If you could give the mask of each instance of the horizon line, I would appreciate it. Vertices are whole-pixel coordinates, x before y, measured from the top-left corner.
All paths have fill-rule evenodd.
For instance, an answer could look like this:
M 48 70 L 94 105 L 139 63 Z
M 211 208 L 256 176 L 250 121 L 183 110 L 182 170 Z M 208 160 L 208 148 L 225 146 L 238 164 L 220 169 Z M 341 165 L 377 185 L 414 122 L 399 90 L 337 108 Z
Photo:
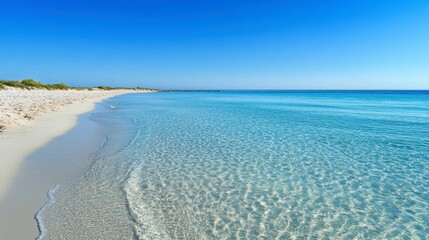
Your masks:
M 158 90 L 173 91 L 429 91 L 429 89 L 171 89 L 153 88 Z

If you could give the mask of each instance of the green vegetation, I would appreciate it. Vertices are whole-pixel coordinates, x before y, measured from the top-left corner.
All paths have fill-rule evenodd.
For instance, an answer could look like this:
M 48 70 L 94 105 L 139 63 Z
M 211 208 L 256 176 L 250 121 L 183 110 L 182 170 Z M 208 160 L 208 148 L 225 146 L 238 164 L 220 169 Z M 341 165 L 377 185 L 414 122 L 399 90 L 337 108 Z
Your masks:
M 32 79 L 27 79 L 20 81 L 4 80 L 0 80 L 0 85 L 1 85 L 0 89 L 4 89 L 6 87 L 4 86 L 13 87 L 24 89 L 29 89 L 27 90 L 33 89 L 37 89 L 58 90 L 67 90 L 71 88 L 66 84 L 62 83 L 56 84 L 51 84 L 45 85 L 44 83 L 38 82 Z
M 23 85 L 21 81 L 14 81 L 4 80 L 0 80 L 0 84 L 5 85 L 3 86 L 14 87 L 25 89 L 29 89 L 29 87 L 24 84 Z
M 98 89 L 105 90 L 111 90 L 114 88 L 110 87 L 104 86 L 99 86 Z
M 45 88 L 45 85 L 43 83 L 35 81 L 36 80 L 30 79 L 25 79 L 24 81 L 23 79 L 21 83 L 29 87 L 40 88 Z
M 51 90 L 67 90 L 71 88 L 66 84 L 62 83 L 58 83 L 60 84 L 49 84 L 45 86 L 46 89 Z
M 87 90 L 88 91 L 93 91 L 94 89 L 95 88 L 87 87 L 70 87 L 71 89 L 81 91 Z
M 76 90 L 80 90 L 91 91 L 95 89 L 106 90 L 106 91 L 113 90 L 126 90 L 149 91 L 156 91 L 156 89 L 138 87 L 134 88 L 123 88 L 104 86 L 100 86 L 96 88 L 88 87 L 71 87 L 66 84 L 62 83 L 52 84 L 45 84 L 41 82 L 38 82 L 32 79 L 25 79 L 21 81 L 11 80 L 0 80 L 0 90 L 2 90 L 6 88 L 7 87 L 12 87 L 30 90 L 32 89 L 36 89 L 59 90 L 67 90 L 71 89 Z

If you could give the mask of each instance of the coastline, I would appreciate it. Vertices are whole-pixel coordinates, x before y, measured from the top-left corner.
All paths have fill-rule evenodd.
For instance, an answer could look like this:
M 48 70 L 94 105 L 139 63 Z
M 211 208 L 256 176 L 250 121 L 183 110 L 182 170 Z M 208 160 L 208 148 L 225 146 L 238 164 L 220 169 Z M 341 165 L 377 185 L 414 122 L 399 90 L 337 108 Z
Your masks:
M 42 114 L 23 125 L 19 126 L 8 127 L 5 132 L 0 133 L 0 203 L 0 238 L 11 239 L 21 239 L 36 238 L 40 230 L 38 226 L 40 219 L 35 220 L 36 212 L 46 204 L 48 191 L 53 185 L 67 180 L 87 167 L 89 155 L 102 144 L 103 140 L 99 134 L 98 125 L 90 120 L 90 116 L 100 108 L 106 107 L 101 102 L 113 97 L 133 92 L 113 92 L 104 96 L 85 99 L 62 107 L 56 111 Z
M 33 152 L 47 144 L 53 139 L 64 134 L 76 125 L 79 114 L 80 115 L 94 110 L 96 103 L 118 95 L 126 94 L 128 92 L 121 92 L 119 93 L 113 93 L 105 96 L 86 99 L 80 102 L 76 102 L 61 108 L 57 111 L 43 114 L 24 125 L 7 128 L 5 132 L 1 133 L 0 138 L 0 169 L 0 199 L 4 196 L 7 191 L 23 160 Z

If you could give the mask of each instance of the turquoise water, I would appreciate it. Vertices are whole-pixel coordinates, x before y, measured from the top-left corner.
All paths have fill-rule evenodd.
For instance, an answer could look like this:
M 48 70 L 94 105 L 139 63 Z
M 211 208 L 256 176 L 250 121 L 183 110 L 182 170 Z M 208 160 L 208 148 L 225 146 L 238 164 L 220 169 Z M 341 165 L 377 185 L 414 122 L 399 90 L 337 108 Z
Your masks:
M 56 202 L 43 209 L 43 239 L 428 239 L 429 233 L 429 92 L 214 92 L 208 93 L 168 93 L 130 94 L 111 99 L 103 103 L 104 110 L 93 114 L 91 118 L 105 128 L 106 142 L 92 157 L 94 161 L 91 168 L 78 177 L 58 186 L 53 196 Z

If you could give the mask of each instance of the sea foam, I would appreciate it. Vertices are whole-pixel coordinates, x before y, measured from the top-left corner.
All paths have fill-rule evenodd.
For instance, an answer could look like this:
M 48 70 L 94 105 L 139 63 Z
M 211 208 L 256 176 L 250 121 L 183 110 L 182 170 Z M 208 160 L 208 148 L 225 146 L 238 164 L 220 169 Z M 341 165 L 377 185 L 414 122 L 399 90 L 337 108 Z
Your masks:
M 43 221 L 43 214 L 47 208 L 51 205 L 55 203 L 54 193 L 59 189 L 59 185 L 56 185 L 48 191 L 47 195 L 48 199 L 44 206 L 36 213 L 35 218 L 39 231 L 39 235 L 36 239 L 36 240 L 40 240 L 44 238 L 46 234 L 47 229 L 46 228 Z

